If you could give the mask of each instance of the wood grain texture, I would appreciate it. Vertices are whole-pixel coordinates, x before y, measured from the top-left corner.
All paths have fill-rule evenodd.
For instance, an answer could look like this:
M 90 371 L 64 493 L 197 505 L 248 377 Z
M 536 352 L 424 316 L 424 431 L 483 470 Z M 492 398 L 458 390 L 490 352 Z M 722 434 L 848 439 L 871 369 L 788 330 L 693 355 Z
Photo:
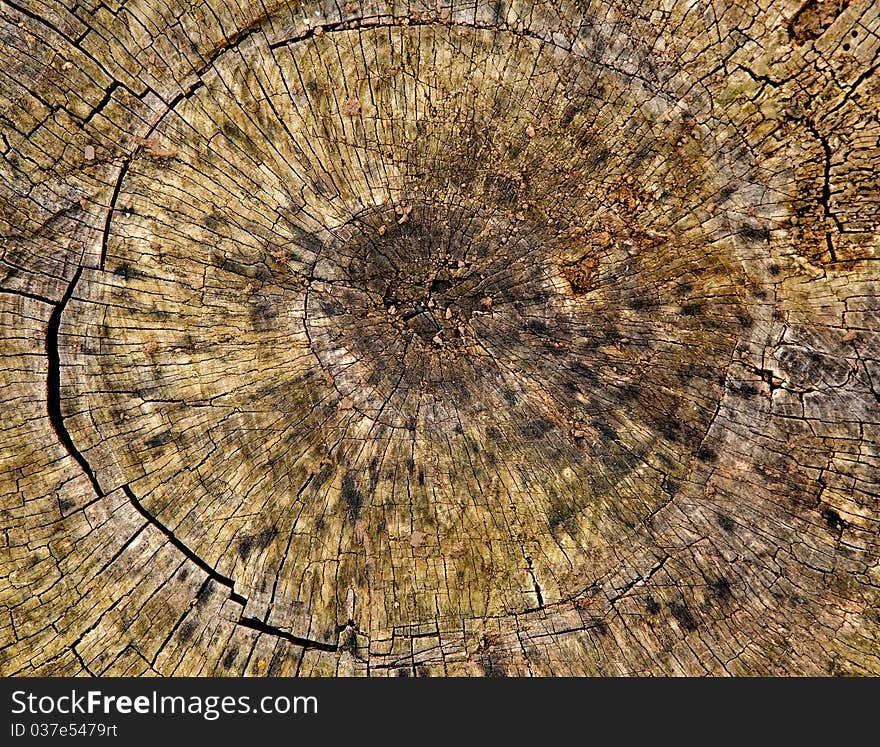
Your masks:
M 0 0 L 0 399 L 0 673 L 7 675 L 878 675 L 880 662 L 880 6 L 870 1 L 698 0 L 692 3 L 578 0 L 448 3 L 194 1 L 190 3 Z

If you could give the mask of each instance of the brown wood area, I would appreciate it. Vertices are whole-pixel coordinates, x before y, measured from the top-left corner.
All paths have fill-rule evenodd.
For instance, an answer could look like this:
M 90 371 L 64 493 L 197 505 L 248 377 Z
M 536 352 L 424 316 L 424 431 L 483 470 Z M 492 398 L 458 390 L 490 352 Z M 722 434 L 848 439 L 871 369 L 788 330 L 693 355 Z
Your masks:
M 880 675 L 880 6 L 872 0 L 478 0 L 459 3 L 212 0 L 0 0 L 0 672 L 4 675 Z

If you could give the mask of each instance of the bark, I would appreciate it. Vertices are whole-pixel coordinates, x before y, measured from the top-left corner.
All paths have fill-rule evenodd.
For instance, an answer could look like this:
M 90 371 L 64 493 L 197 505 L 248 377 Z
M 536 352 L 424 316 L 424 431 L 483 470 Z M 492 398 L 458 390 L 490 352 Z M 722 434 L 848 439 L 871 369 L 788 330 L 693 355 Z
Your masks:
M 5 675 L 644 675 L 880 675 L 880 197 L 880 6 L 870 0 L 700 0 L 690 3 L 521 0 L 456 4 L 200 1 L 189 3 L 2 0 L 0 7 L 0 397 L 3 401 L 0 488 L 0 671 Z

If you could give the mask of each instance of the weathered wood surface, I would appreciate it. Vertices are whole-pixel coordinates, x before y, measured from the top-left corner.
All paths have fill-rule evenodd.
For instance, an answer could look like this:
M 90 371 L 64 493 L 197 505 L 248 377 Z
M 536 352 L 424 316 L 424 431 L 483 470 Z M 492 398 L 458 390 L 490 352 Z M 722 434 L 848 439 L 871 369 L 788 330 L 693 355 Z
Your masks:
M 455 4 L 227 2 L 0 0 L 0 375 L 3 419 L 0 429 L 0 670 L 1 674 L 255 675 L 880 674 L 880 238 L 880 6 L 870 0 L 527 1 Z

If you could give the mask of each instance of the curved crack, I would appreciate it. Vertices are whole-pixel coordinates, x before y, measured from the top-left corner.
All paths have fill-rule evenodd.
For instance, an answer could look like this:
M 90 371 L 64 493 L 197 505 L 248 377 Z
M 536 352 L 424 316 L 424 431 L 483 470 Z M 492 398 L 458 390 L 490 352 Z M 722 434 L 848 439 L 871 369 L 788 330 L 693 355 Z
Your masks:
M 57 437 L 68 453 L 78 464 L 88 478 L 96 494 L 101 497 L 105 494 L 87 460 L 75 445 L 65 424 L 61 406 L 60 355 L 58 345 L 58 340 L 61 318 L 66 307 L 82 274 L 81 265 L 76 271 L 62 298 L 55 306 L 47 323 L 45 348 L 47 357 L 46 397 L 48 418 Z
M 87 459 L 75 444 L 65 423 L 61 403 L 61 388 L 60 353 L 58 345 L 59 333 L 62 316 L 80 278 L 83 267 L 78 267 L 62 298 L 55 306 L 48 321 L 46 331 L 46 344 L 47 366 L 46 389 L 47 412 L 50 423 L 59 441 L 85 474 L 99 499 L 106 495 Z M 339 650 L 339 643 L 327 643 L 297 636 L 282 629 L 243 614 L 248 602 L 247 598 L 235 592 L 233 579 L 223 575 L 193 551 L 156 517 L 144 507 L 129 485 L 120 486 L 134 509 L 173 546 L 210 578 L 230 591 L 228 599 L 242 606 L 242 614 L 235 624 L 265 634 L 281 638 L 302 647 L 334 652 Z

